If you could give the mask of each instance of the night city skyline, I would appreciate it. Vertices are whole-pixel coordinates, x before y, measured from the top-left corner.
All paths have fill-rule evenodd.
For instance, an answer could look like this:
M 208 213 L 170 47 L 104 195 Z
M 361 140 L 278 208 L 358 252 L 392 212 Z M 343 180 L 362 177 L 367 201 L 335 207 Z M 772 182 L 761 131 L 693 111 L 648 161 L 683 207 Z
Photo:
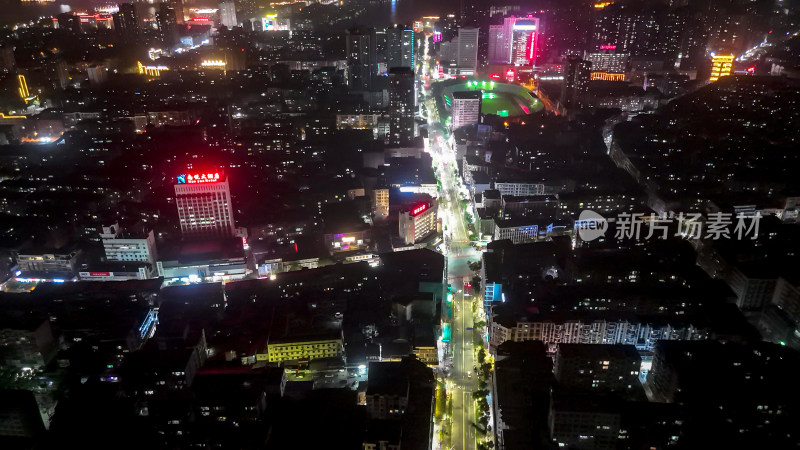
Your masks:
M 800 0 L 284 0 L 130 0 L 0 0 L 0 33 L 0 449 L 247 449 L 476 450 L 792 448 L 800 446 L 800 383 L 800 186 Z

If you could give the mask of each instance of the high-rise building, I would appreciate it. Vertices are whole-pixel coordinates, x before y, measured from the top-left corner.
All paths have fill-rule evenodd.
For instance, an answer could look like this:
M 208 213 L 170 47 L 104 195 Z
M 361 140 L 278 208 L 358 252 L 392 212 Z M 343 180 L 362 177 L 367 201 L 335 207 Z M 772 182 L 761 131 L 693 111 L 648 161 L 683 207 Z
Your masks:
M 177 43 L 178 33 L 176 16 L 176 12 L 171 3 L 161 3 L 156 14 L 156 20 L 161 40 L 166 46 L 171 46 Z
M 593 72 L 625 73 L 626 72 L 629 59 L 629 55 L 625 53 L 601 52 L 594 53 L 587 53 L 585 59 L 593 65 L 591 67 Z
M 711 74 L 709 80 L 711 82 L 717 81 L 720 77 L 730 76 L 732 69 L 732 64 L 735 57 L 734 55 L 712 55 L 711 66 Z
M 511 62 L 517 66 L 526 66 L 534 64 L 536 59 L 536 52 L 537 40 L 539 29 L 539 19 L 531 16 L 521 18 L 516 18 L 512 29 L 511 50 Z
M 389 141 L 391 145 L 406 145 L 414 138 L 414 120 L 415 94 L 414 83 L 415 79 L 413 70 L 407 67 L 396 67 L 389 70 L 389 102 L 390 132 Z
M 406 244 L 411 244 L 416 243 L 437 231 L 437 209 L 435 203 L 429 202 L 419 204 L 400 212 L 399 219 L 399 230 L 400 236 Z
M 564 77 L 564 81 L 562 86 L 561 103 L 564 107 L 571 108 L 579 108 L 583 106 L 587 100 L 589 83 L 591 71 L 591 63 L 577 56 L 570 56 L 565 59 Z
M 481 91 L 462 91 L 453 93 L 452 110 L 452 128 L 455 130 L 465 126 L 476 124 L 479 122 L 482 93 Z
M 458 42 L 456 63 L 459 69 L 470 69 L 474 71 L 477 70 L 478 58 L 478 42 L 479 28 L 458 28 Z
M 387 30 L 387 65 L 389 69 L 396 67 L 406 67 L 412 69 L 414 68 L 414 40 L 415 38 L 413 29 L 406 27 L 396 26 Z
M 135 4 L 129 3 L 119 4 L 119 11 L 113 15 L 114 27 L 117 34 L 122 42 L 130 42 L 138 38 L 139 26 Z
M 508 51 L 504 37 L 504 25 L 500 24 L 493 24 L 495 25 L 490 25 L 488 33 L 488 54 L 487 58 L 490 63 L 505 64 L 509 63 Z
M 175 18 L 176 24 L 184 24 L 184 15 L 183 0 L 170 0 L 170 4 L 175 12 Z
M 174 186 L 181 230 L 184 236 L 205 237 L 233 237 L 235 233 L 235 227 L 228 180 L 224 174 L 215 173 L 188 173 L 178 175 Z
M 454 14 L 450 14 L 440 20 L 437 27 L 441 32 L 441 41 L 448 41 L 456 37 L 457 35 L 458 22 L 457 18 Z
M 505 18 L 502 25 L 490 25 L 488 35 L 488 59 L 490 63 L 501 64 L 513 64 L 519 66 L 524 66 L 534 64 L 536 59 L 536 48 L 538 44 L 539 19 L 533 16 L 521 17 L 510 16 Z
M 347 30 L 346 43 L 346 54 L 348 67 L 347 82 L 352 89 L 359 90 L 368 90 L 372 87 L 373 75 L 377 73 L 376 68 L 373 62 L 377 59 L 376 48 L 373 41 L 371 31 L 359 28 L 355 28 Z
M 228 28 L 232 28 L 237 26 L 238 24 L 236 13 L 236 7 L 234 1 L 228 1 L 219 3 L 219 11 L 220 23 Z

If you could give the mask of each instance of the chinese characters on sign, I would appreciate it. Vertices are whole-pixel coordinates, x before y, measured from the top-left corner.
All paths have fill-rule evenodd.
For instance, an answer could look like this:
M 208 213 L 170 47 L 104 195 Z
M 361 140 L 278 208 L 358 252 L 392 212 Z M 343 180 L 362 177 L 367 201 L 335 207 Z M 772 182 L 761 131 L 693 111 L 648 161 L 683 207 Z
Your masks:
M 176 177 L 177 181 L 177 184 L 188 184 L 211 183 L 220 181 L 220 173 L 209 173 L 207 174 L 181 174 Z
M 749 215 L 717 212 L 708 214 L 705 218 L 699 213 L 675 213 L 671 212 L 659 215 L 652 213 L 648 215 L 641 213 L 623 213 L 614 218 L 606 219 L 594 212 L 586 210 L 582 213 L 579 219 L 575 221 L 575 229 L 584 241 L 589 241 L 604 235 L 607 228 L 607 223 L 616 223 L 614 239 L 624 239 L 641 240 L 658 239 L 667 240 L 670 234 L 670 226 L 674 224 L 676 229 L 674 236 L 689 239 L 707 239 L 714 240 L 734 238 L 740 240 L 748 238 L 754 241 L 758 236 L 761 214 Z
M 427 209 L 427 204 L 423 204 L 421 205 L 416 207 L 412 210 L 411 214 L 412 216 L 416 216 Z

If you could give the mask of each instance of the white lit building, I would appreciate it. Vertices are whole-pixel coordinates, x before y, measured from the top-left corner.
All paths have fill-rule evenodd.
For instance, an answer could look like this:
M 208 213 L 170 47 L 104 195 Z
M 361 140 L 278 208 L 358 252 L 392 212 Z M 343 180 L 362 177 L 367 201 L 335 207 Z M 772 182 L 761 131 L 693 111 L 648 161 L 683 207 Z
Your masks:
M 528 183 L 506 182 L 495 182 L 495 189 L 499 191 L 502 196 L 520 196 L 545 195 L 545 185 L 540 183 Z
M 452 124 L 453 130 L 466 126 L 479 123 L 480 115 L 481 99 L 482 95 L 481 91 L 467 91 L 465 92 L 457 92 L 453 93 L 452 111 Z
M 437 215 L 435 203 L 422 203 L 408 209 L 400 212 L 399 219 L 399 230 L 400 236 L 406 244 L 413 244 L 436 232 L 437 230 Z
M 512 221 L 497 221 L 495 225 L 493 238 L 495 241 L 499 240 L 508 239 L 512 241 L 512 243 L 516 244 L 535 241 L 538 236 L 538 225 L 521 225 L 513 224 Z
M 228 181 L 224 174 L 215 173 L 190 173 L 178 175 L 174 186 L 181 230 L 184 236 L 211 237 L 233 237 L 235 233 L 235 228 Z
M 619 73 L 626 73 L 629 60 L 629 55 L 626 53 L 619 53 L 599 52 L 597 53 L 588 53 L 584 59 L 591 62 L 591 66 L 592 72 Z
M 157 258 L 157 254 L 154 234 L 152 230 L 140 234 L 136 234 L 124 231 L 116 223 L 111 225 L 102 227 L 101 238 L 106 256 L 107 261 L 132 262 L 145 262 L 150 263 L 154 268 Z
M 524 66 L 534 64 L 536 57 L 536 51 L 539 29 L 539 19 L 531 16 L 525 17 L 517 17 L 511 16 L 504 19 L 503 25 L 490 25 L 489 31 L 488 58 L 491 63 L 500 64 L 513 64 L 517 66 Z
M 235 3 L 231 1 L 227 2 L 223 2 L 219 3 L 219 12 L 220 20 L 221 24 L 229 28 L 236 27 L 238 24 L 236 13 Z

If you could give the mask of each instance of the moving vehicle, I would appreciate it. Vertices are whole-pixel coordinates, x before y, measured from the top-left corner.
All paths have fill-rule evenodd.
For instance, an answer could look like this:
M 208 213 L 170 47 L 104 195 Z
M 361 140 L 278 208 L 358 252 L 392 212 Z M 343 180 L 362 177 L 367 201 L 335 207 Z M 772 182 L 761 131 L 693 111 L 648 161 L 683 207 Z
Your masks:
M 470 378 L 472 377 L 471 371 L 468 371 L 467 373 L 467 377 Z

